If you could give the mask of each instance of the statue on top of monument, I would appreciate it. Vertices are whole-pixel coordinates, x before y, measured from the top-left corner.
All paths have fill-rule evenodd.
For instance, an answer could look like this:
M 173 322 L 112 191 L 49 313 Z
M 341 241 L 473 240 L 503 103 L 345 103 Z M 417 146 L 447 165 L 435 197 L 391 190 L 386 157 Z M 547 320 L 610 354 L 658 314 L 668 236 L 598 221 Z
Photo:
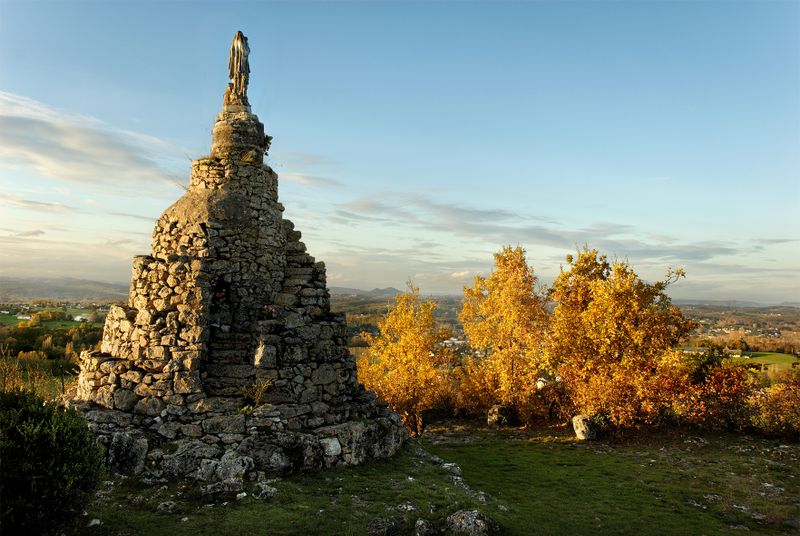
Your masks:
M 249 105 L 247 97 L 247 89 L 250 71 L 248 59 L 250 51 L 247 38 L 241 31 L 237 31 L 231 45 L 229 57 L 229 77 L 231 81 L 228 85 L 225 95 L 224 101 L 226 105 Z

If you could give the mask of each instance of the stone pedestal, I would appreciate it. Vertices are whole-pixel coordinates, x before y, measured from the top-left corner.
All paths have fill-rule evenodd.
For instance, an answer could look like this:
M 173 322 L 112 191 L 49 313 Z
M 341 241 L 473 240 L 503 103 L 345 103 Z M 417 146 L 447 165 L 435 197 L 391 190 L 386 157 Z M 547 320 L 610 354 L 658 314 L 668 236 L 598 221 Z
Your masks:
M 299 231 L 284 217 L 277 193 L 277 174 L 262 161 L 270 139 L 249 106 L 227 105 L 214 125 L 211 154 L 192 163 L 189 191 L 159 217 L 153 235 L 151 255 L 134 258 L 130 294 L 126 305 L 112 307 L 106 320 L 101 351 L 83 353 L 76 402 L 109 449 L 109 462 L 116 470 L 156 476 L 191 478 L 203 481 L 242 478 L 251 470 L 275 473 L 361 463 L 369 459 L 391 456 L 407 437 L 400 420 L 357 381 L 355 361 L 347 349 L 347 333 L 343 317 L 330 312 L 324 265 L 307 253 Z

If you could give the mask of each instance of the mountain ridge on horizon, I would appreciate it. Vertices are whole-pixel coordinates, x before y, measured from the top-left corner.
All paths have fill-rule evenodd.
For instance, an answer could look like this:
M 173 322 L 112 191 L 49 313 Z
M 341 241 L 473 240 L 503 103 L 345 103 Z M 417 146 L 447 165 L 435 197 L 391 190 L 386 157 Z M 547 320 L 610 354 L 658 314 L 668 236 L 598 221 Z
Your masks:
M 20 303 L 37 300 L 90 301 L 105 302 L 122 301 L 128 296 L 129 284 L 107 282 L 71 277 L 28 277 L 0 276 L 0 303 Z M 757 308 L 762 307 L 800 307 L 800 302 L 765 303 L 746 300 L 695 299 L 680 298 L 672 300 L 677 306 L 699 305 L 708 306 Z M 395 287 L 374 288 L 369 290 L 350 287 L 330 286 L 329 290 L 332 296 L 392 297 L 403 292 Z M 438 296 L 459 296 L 459 293 L 432 292 L 425 295 Z

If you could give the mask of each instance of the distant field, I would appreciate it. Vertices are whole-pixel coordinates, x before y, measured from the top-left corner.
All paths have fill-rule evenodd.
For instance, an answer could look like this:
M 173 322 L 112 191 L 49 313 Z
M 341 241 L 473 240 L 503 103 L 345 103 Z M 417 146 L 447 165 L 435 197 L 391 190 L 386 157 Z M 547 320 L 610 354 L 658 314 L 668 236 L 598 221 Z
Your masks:
M 791 363 L 797 361 L 796 357 L 789 354 L 770 352 L 745 352 L 745 356 L 749 356 L 751 362 L 772 363 Z
M 733 358 L 736 363 L 753 363 L 769 365 L 774 365 L 776 369 L 787 369 L 791 368 L 793 363 L 800 362 L 795 356 L 787 354 L 770 352 L 746 352 L 743 357 Z
M 96 323 L 91 323 L 70 321 L 60 320 L 55 320 L 53 321 L 47 321 L 42 324 L 45 328 L 50 329 L 66 329 L 80 325 L 85 323 L 92 326 L 97 326 L 102 324 Z
M 66 329 L 77 326 L 86 322 L 81 322 L 62 320 L 53 320 L 43 322 L 41 325 L 47 329 Z M 16 315 L 9 314 L 0 315 L 0 325 L 7 326 L 16 326 L 21 322 L 25 322 L 25 321 L 17 319 Z M 68 313 L 73 316 L 84 315 L 88 315 L 91 311 L 87 309 L 69 308 Z M 92 326 L 98 326 L 102 325 L 102 322 L 98 323 L 88 323 Z

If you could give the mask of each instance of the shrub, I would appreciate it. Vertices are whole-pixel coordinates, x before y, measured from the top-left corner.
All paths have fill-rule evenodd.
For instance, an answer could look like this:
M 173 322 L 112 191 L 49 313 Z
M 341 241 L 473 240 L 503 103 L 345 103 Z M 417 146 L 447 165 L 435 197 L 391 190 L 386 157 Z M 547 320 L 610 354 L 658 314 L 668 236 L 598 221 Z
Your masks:
M 247 400 L 251 402 L 254 407 L 257 407 L 261 405 L 264 397 L 273 385 L 273 381 L 268 378 L 267 379 L 256 381 L 250 386 L 243 389 L 243 395 Z
M 0 358 L 0 391 L 5 392 L 21 388 L 24 384 L 22 371 L 17 360 L 3 357 L 4 358 Z
M 686 396 L 681 405 L 683 409 L 679 412 L 691 423 L 706 429 L 724 429 L 739 430 L 747 426 L 750 412 L 749 401 L 754 392 L 755 383 L 749 372 L 743 367 L 730 363 L 724 362 L 708 369 L 702 382 L 691 385 Z
M 66 410 L 27 391 L 18 390 L 0 393 L 0 515 L 0 528 L 4 534 L 47 534 L 79 512 L 96 486 L 100 477 L 102 453 L 82 416 L 73 410 Z
M 611 263 L 596 251 L 585 248 L 576 257 L 568 256 L 569 269 L 561 272 L 554 281 L 550 295 L 556 304 L 549 327 L 548 340 L 549 359 L 563 381 L 568 394 L 577 411 L 589 415 L 604 415 L 611 427 L 626 427 L 660 422 L 671 413 L 673 393 L 684 382 L 679 355 L 670 350 L 693 326 L 672 303 L 665 289 L 684 275 L 682 270 L 669 271 L 665 280 L 648 283 L 639 278 L 628 263 L 618 261 Z
M 522 417 L 527 418 L 536 389 L 536 380 L 547 370 L 542 347 L 548 317 L 546 307 L 547 300 L 532 267 L 527 264 L 524 248 L 507 246 L 494 255 L 494 270 L 488 277 L 476 276 L 472 287 L 464 287 L 464 298 L 459 316 L 471 347 L 481 353 L 480 357 L 473 355 L 462 368 L 462 384 L 466 393 L 459 405 L 467 411 L 484 411 L 496 404 L 513 407 Z
M 408 282 L 408 292 L 396 295 L 395 305 L 378 324 L 380 333 L 377 337 L 365 332 L 361 335 L 369 345 L 369 349 L 357 362 L 359 380 L 389 404 L 390 408 L 399 414 L 412 436 L 419 436 L 424 430 L 424 414 L 441 406 L 447 395 L 449 353 L 438 344 L 450 334 L 437 324 L 434 315 L 436 304 L 433 300 L 420 298 L 418 289 Z
M 781 373 L 776 383 L 755 393 L 752 399 L 752 423 L 760 431 L 769 435 L 780 435 L 800 439 L 800 369 L 793 369 Z

